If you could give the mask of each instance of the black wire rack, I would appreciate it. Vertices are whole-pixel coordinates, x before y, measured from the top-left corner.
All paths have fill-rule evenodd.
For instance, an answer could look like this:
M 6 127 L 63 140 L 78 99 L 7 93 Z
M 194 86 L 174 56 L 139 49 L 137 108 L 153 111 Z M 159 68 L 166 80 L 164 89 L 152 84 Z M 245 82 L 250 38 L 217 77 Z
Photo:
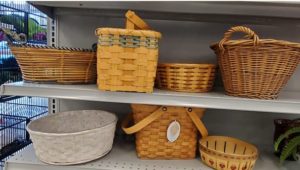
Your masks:
M 4 165 L 4 163 L 8 158 L 22 149 L 26 146 L 30 144 L 31 142 L 28 132 L 26 130 L 26 125 L 32 120 L 39 118 L 48 114 L 48 101 L 46 98 L 30 97 L 18 97 L 14 98 L 10 98 L 9 100 L 3 100 L 0 103 L 0 141 L 1 139 L 0 146 L 0 170 L 1 170 Z

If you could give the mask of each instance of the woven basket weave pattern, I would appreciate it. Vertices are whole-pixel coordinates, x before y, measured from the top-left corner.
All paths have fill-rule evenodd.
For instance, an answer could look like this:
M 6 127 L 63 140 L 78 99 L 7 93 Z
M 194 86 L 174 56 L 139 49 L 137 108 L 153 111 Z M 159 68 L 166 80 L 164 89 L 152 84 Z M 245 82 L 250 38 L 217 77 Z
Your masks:
M 216 70 L 216 66 L 211 64 L 160 64 L 158 65 L 157 76 L 157 85 L 159 88 L 185 92 L 206 92 L 210 91 L 213 87 L 215 76 Z
M 64 165 L 84 163 L 98 158 L 103 156 L 111 150 L 113 142 L 116 123 L 116 117 L 110 113 L 102 111 L 70 111 L 48 116 L 31 122 L 27 128 L 30 134 L 37 157 L 44 162 L 57 165 Z
M 96 57 L 95 52 L 83 51 L 77 51 L 57 49 L 52 49 L 32 47 L 17 47 L 11 46 L 10 48 L 15 56 L 18 63 L 22 71 L 23 79 L 27 81 L 40 82 L 54 82 L 66 84 L 87 83 L 94 83 L 96 79 Z
M 156 75 L 156 71 L 158 58 L 158 38 L 160 34 L 153 31 L 132 30 L 108 28 L 101 28 L 96 31 L 96 33 L 99 37 L 97 56 L 98 87 L 102 90 L 119 91 L 153 92 L 154 80 Z
M 210 136 L 200 140 L 200 148 L 201 158 L 203 162 L 214 169 L 221 170 L 253 170 L 256 160 L 258 156 L 258 152 L 255 146 L 252 145 L 234 138 L 218 136 Z
M 145 159 L 193 159 L 195 156 L 196 147 L 197 143 L 197 131 L 192 121 L 185 111 L 185 108 L 179 107 L 168 107 L 168 111 L 159 118 L 144 128 L 140 131 L 136 133 L 136 146 L 138 157 Z M 138 105 L 134 104 L 136 105 L 132 105 L 134 122 L 136 123 L 140 121 L 157 109 L 159 108 L 159 106 L 143 105 Z M 181 130 L 179 138 L 173 143 L 169 142 L 166 137 L 167 129 L 170 123 L 175 120 L 180 122 Z M 203 113 L 203 110 L 199 111 Z
M 224 39 L 220 41 L 220 43 L 212 46 L 218 57 L 218 61 L 222 76 L 223 81 L 226 92 L 228 95 L 252 98 L 269 99 L 273 99 L 277 97 L 279 92 L 287 82 L 295 70 L 300 61 L 300 44 L 285 41 L 269 39 L 259 39 L 255 33 L 246 27 L 234 27 L 224 34 Z M 231 36 L 235 32 L 243 32 L 247 34 L 250 39 L 242 40 L 229 40 Z

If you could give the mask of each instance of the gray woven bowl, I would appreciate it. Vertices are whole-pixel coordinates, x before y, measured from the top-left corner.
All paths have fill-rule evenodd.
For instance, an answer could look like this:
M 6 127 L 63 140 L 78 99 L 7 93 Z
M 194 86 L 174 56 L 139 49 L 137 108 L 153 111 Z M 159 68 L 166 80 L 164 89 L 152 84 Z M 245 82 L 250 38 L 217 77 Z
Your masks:
M 95 110 L 84 110 L 80 111 L 73 111 L 57 113 L 35 120 L 28 124 L 27 129 L 30 135 L 37 157 L 43 162 L 56 165 L 67 165 L 83 163 L 97 159 L 107 154 L 111 150 L 113 142 L 117 118 L 114 114 L 105 111 Z

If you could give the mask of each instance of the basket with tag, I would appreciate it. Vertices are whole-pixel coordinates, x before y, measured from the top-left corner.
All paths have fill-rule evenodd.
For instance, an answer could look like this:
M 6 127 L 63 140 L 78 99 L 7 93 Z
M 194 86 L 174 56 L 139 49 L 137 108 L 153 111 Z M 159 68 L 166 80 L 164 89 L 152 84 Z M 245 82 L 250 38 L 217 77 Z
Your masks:
M 199 108 L 191 108 L 168 106 L 142 105 L 140 104 L 133 104 L 131 105 L 133 112 L 122 123 L 122 129 L 128 134 L 136 133 L 136 148 L 138 157 L 144 159 L 191 159 L 195 158 L 197 143 L 197 129 L 201 134 L 203 138 L 209 133 L 200 119 L 203 116 L 205 109 Z M 135 124 L 128 128 L 129 123 L 132 119 Z
M 98 84 L 98 88 L 102 90 L 115 91 L 153 92 L 154 81 L 156 73 L 158 58 L 158 41 L 161 36 L 160 32 L 151 31 L 148 25 L 132 11 L 128 11 L 126 14 L 126 29 L 112 28 L 98 28 L 95 33 L 98 37 L 97 60 Z

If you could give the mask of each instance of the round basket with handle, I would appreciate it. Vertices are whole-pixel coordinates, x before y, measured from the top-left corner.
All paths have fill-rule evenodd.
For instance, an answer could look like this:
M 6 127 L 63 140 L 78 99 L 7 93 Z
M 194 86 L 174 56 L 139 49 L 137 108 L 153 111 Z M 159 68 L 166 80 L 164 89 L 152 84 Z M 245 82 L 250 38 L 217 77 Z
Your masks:
M 300 44 L 281 40 L 269 39 L 260 39 L 257 34 L 247 27 L 237 26 L 230 29 L 224 34 L 224 38 L 220 42 L 213 45 L 211 47 L 215 52 L 218 57 L 218 61 L 221 72 L 224 85 L 227 94 L 230 95 L 250 98 L 271 99 L 277 98 L 279 92 L 287 82 L 295 70 L 300 60 Z M 241 32 L 246 34 L 245 39 L 231 40 L 232 35 L 237 32 Z

